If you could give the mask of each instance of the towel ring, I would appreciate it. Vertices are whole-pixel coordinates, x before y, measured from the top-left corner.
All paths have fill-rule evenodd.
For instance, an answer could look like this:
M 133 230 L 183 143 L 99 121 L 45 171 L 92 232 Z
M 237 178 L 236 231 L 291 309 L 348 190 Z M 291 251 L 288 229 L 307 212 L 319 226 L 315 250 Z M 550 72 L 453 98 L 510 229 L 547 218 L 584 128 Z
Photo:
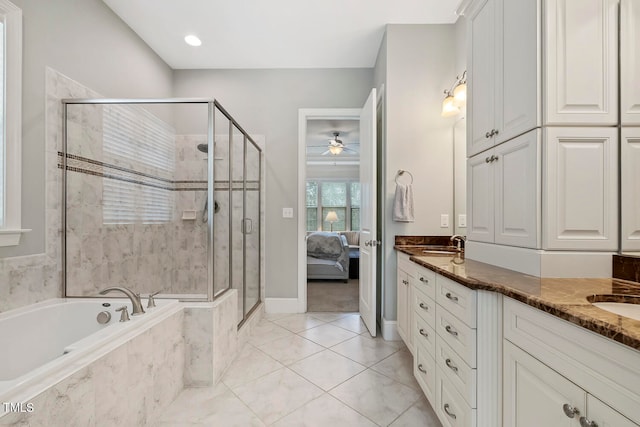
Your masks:
M 399 170 L 396 175 L 395 180 L 396 184 L 399 184 L 398 179 L 401 176 L 406 173 L 409 175 L 411 180 L 409 184 L 412 185 L 413 183 L 413 175 L 408 171 L 403 170 Z

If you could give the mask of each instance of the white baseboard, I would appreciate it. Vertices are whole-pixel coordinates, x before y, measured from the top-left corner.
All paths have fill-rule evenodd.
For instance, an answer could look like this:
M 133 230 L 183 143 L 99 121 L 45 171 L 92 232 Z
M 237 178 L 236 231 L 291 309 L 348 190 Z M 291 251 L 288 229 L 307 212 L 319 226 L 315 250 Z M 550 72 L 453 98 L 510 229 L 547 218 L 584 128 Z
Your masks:
M 384 340 L 389 341 L 398 341 L 402 339 L 397 331 L 397 321 L 395 320 L 391 321 L 387 320 L 383 317 L 382 318 L 381 333 Z
M 297 298 L 265 298 L 265 313 L 299 313 L 299 304 Z
M 602 278 L 612 277 L 612 252 L 549 251 L 515 247 L 470 241 L 465 246 L 465 258 L 539 277 L 552 277 L 559 278 L 563 277 Z

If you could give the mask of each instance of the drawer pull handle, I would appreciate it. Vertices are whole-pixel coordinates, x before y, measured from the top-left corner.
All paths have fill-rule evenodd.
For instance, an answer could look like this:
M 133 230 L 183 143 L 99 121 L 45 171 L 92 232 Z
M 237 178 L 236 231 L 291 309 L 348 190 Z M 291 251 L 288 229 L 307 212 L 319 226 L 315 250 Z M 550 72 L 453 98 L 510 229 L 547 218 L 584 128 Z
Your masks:
M 449 411 L 450 406 L 449 404 L 445 404 L 444 406 L 444 410 L 448 416 L 452 417 L 450 418 L 456 419 L 457 417 L 454 413 Z
M 419 371 L 425 374 L 428 372 L 424 369 L 422 364 L 419 364 L 418 367 L 417 367 Z
M 419 280 L 424 283 L 429 283 L 429 280 L 424 277 L 420 277 L 420 279 Z
M 424 329 L 421 328 L 419 331 L 420 334 L 426 338 L 428 338 L 429 334 L 428 336 L 428 333 L 425 332 Z
M 448 367 L 452 370 L 457 373 L 458 371 L 458 367 L 455 366 L 451 361 L 451 359 L 447 358 L 445 362 L 447 366 Z
M 454 336 L 458 336 L 458 332 L 454 330 L 453 329 L 450 325 L 447 325 L 445 328 L 445 330 L 449 333 Z
M 458 298 L 457 296 L 453 296 L 452 294 L 448 292 L 448 293 L 445 294 L 446 297 L 451 300 L 455 302 L 458 302 Z
M 406 285 L 410 284 L 409 283 L 408 281 L 402 280 L 402 283 Z
M 598 427 L 598 424 L 594 421 L 589 420 L 583 416 L 579 418 L 580 422 L 580 426 L 583 427 Z
M 419 305 L 419 307 L 425 310 L 426 311 L 428 311 L 429 307 L 425 305 L 425 304 L 421 302 Z
M 565 403 L 562 408 L 565 414 L 568 418 L 574 418 L 575 416 L 580 414 L 579 410 L 571 405 Z

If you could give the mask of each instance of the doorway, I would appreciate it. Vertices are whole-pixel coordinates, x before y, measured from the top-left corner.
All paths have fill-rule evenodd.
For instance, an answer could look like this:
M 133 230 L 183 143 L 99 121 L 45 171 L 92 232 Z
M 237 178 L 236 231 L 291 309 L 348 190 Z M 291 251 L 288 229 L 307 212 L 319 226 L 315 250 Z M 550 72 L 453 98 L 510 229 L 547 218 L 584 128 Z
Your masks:
M 300 311 L 343 312 L 358 312 L 359 294 L 359 216 L 360 210 L 359 157 L 359 121 L 360 109 L 315 109 L 300 110 L 299 125 L 299 174 L 300 206 L 298 266 L 299 276 L 299 297 Z

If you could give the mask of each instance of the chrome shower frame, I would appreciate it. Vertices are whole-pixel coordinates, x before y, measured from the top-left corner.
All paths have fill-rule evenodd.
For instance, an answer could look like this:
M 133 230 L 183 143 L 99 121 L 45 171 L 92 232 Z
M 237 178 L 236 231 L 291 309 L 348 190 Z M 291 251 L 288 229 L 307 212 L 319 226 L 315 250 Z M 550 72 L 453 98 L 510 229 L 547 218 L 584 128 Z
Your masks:
M 244 179 L 243 188 L 245 192 L 244 198 L 246 204 L 246 171 L 247 143 L 251 143 L 258 152 L 259 158 L 258 202 L 259 210 L 258 223 L 262 224 L 262 173 L 263 151 L 255 141 L 217 100 L 206 98 L 131 99 L 127 98 L 74 98 L 61 100 L 63 106 L 62 113 L 62 216 L 61 220 L 62 244 L 61 252 L 62 274 L 64 297 L 73 298 L 83 298 L 87 296 L 69 296 L 67 286 L 67 203 L 68 143 L 67 139 L 68 105 L 92 104 L 97 105 L 129 105 L 174 104 L 206 104 L 208 109 L 207 145 L 209 154 L 207 161 L 207 202 L 209 206 L 214 206 L 215 187 L 214 172 L 214 155 L 215 115 L 216 111 L 220 112 L 229 122 L 229 132 L 234 127 L 243 134 L 244 170 Z M 207 215 L 208 245 L 208 282 L 206 298 L 180 298 L 181 301 L 212 301 L 232 288 L 233 279 L 232 260 L 232 252 L 229 253 L 229 283 L 225 288 L 215 294 L 214 289 L 214 209 L 208 209 Z M 258 300 L 248 313 L 245 309 L 246 301 L 246 275 L 243 274 L 243 318 L 239 325 L 258 307 L 262 300 L 262 267 L 261 262 L 258 266 Z M 258 259 L 262 260 L 262 245 L 263 231 L 261 225 L 258 229 Z M 246 258 L 246 249 L 243 244 L 243 254 Z M 246 238 L 243 232 L 243 243 Z M 245 205 L 242 210 L 247 210 Z M 230 195 L 232 190 L 230 185 Z

